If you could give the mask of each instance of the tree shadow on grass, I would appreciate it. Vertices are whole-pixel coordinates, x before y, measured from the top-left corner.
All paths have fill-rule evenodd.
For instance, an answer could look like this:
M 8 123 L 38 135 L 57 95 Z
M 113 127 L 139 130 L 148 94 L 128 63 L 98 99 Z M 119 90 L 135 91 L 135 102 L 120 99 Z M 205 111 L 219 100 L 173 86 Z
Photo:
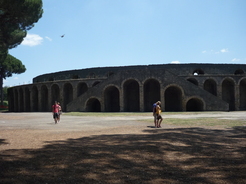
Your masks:
M 246 145 L 245 128 L 236 129 L 218 130 L 199 128 L 179 128 L 177 129 L 150 129 L 144 132 L 147 134 L 129 135 L 104 135 L 85 137 L 77 139 L 69 139 L 65 141 L 50 141 L 47 145 L 40 149 L 7 150 L 0 152 L 0 183 L 4 184 L 11 183 L 57 183 L 61 184 L 90 183 L 141 183 L 145 184 L 150 183 L 159 183 L 188 184 L 197 183 L 201 184 L 230 183 L 246 183 Z

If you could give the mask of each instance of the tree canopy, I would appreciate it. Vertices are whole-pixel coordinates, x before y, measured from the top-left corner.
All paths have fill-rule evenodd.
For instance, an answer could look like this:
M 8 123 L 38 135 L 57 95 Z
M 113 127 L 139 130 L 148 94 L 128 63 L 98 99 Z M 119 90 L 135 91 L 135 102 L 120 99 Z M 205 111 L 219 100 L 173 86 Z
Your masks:
M 7 77 L 11 77 L 13 73 L 14 74 L 18 74 L 23 73 L 26 71 L 25 65 L 23 65 L 21 61 L 9 54 L 8 54 L 4 61 L 4 62 L 1 63 L 0 72 L 0 85 L 1 103 L 2 106 L 3 102 L 3 79 L 5 79 Z
M 11 77 L 13 73 L 14 74 L 20 74 L 25 72 L 26 70 L 25 65 L 23 65 L 21 61 L 13 56 L 9 54 L 8 54 L 4 62 L 1 64 L 2 66 L 0 70 L 0 74 L 3 79 L 5 79 L 7 77 Z
M 42 0 L 1 0 L 0 3 L 0 52 L 1 56 L 0 58 L 0 62 L 3 62 L 5 56 L 6 58 L 7 56 L 7 50 L 15 47 L 21 43 L 26 35 L 28 30 L 30 30 L 38 20 L 42 17 L 43 12 L 42 5 L 43 7 Z

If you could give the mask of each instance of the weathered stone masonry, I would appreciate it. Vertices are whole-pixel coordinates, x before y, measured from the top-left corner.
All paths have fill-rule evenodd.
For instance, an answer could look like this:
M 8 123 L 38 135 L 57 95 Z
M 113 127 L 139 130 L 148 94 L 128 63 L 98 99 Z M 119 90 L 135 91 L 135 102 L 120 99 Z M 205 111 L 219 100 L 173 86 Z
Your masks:
M 59 72 L 41 75 L 34 78 L 32 84 L 17 86 L 8 89 L 9 110 L 13 112 L 46 112 L 51 111 L 51 107 L 54 101 L 60 101 L 64 111 L 115 112 L 141 112 L 152 111 L 152 104 L 158 100 L 162 100 L 162 111 L 229 111 L 246 110 L 246 65 L 232 64 L 165 64 L 163 65 L 151 65 L 112 67 L 92 68 Z

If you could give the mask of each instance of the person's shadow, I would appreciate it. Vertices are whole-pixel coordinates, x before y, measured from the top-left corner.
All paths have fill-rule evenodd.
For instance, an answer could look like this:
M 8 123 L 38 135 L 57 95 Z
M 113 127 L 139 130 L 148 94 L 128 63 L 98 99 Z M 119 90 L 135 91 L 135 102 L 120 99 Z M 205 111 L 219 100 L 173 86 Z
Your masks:
M 146 126 L 149 128 L 157 128 L 154 126 Z

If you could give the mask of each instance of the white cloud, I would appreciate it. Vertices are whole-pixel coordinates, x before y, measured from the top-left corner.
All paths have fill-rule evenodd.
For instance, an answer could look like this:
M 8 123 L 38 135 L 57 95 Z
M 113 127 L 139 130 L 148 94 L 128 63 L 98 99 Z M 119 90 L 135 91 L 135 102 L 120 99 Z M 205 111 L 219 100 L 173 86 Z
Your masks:
M 173 61 L 170 63 L 175 64 L 179 64 L 181 62 L 177 61 Z
M 220 52 L 225 53 L 225 52 L 229 52 L 227 48 L 225 49 L 221 49 Z
M 50 41 L 52 41 L 52 39 L 50 37 L 46 36 L 45 38 Z
M 231 60 L 233 61 L 231 62 L 237 62 L 241 60 L 237 58 L 235 58 Z
M 32 46 L 40 45 L 42 43 L 43 39 L 43 38 L 36 34 L 27 34 L 27 36 L 26 36 L 21 44 L 24 45 L 33 47 Z
M 224 48 L 218 51 L 212 50 L 209 51 L 205 50 L 201 52 L 204 54 L 206 53 L 211 54 L 217 54 L 229 52 L 229 49 L 228 48 Z

